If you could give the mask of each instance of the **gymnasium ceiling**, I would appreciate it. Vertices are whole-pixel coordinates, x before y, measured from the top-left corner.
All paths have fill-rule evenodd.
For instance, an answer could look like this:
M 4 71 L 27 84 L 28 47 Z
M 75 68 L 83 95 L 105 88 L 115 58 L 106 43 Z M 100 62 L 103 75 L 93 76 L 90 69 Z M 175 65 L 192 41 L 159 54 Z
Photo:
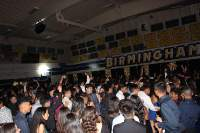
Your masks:
M 172 5 L 187 4 L 198 0 L 0 0 L 0 35 L 8 37 L 18 37 L 57 42 L 66 43 L 66 44 L 76 38 L 80 38 L 94 31 L 83 28 L 85 26 L 90 28 L 99 30 L 107 24 L 111 23 L 136 15 L 148 12 L 159 9 L 163 9 Z M 36 34 L 33 29 L 36 22 L 42 19 L 45 18 L 45 22 L 47 26 L 44 32 L 40 34 Z M 65 24 L 57 21 L 56 17 L 56 13 L 59 12 L 60 10 L 66 20 L 74 24 Z M 82 26 L 76 26 L 80 24 Z

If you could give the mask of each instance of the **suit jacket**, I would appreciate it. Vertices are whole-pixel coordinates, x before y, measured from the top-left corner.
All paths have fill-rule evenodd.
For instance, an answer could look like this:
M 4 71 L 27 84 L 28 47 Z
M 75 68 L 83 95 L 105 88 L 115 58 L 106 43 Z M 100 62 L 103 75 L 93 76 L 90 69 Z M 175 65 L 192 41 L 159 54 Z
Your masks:
M 158 126 L 161 128 L 165 129 L 165 132 L 168 133 L 177 133 L 181 132 L 184 128 L 180 121 L 180 112 L 176 104 L 171 100 L 169 96 L 164 96 L 160 98 L 161 108 L 161 113 L 163 121 L 164 122 L 160 122 L 159 121 Z
M 181 112 L 180 119 L 182 120 L 180 120 L 186 128 L 190 130 L 193 129 L 197 131 L 192 131 L 195 133 L 199 131 L 198 128 L 198 121 L 200 121 L 200 106 L 197 104 L 192 100 L 185 100 L 181 102 L 179 106 L 180 112 Z
M 114 127 L 113 133 L 146 133 L 146 128 L 144 126 L 137 122 L 132 119 L 126 119 L 128 120 L 124 120 L 126 121 L 122 123 L 115 126 Z
M 17 127 L 21 129 L 21 133 L 30 133 L 30 129 L 27 121 L 26 115 L 21 113 L 22 112 L 18 112 L 15 118 L 15 122 L 17 126 Z

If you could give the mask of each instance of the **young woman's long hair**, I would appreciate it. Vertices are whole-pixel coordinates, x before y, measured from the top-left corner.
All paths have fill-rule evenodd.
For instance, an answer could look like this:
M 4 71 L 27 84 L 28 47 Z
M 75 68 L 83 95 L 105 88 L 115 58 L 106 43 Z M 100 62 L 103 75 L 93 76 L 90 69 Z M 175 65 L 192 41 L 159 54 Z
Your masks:
M 63 131 L 63 133 L 83 133 L 83 132 L 80 122 L 77 118 L 75 114 L 71 113 L 70 113 L 65 117 L 67 117 L 67 121 L 64 126 Z
M 74 99 L 72 103 L 72 112 L 76 114 L 78 118 L 79 117 L 80 118 L 83 112 L 85 107 L 84 106 L 84 102 L 83 98 L 79 97 L 78 97 Z
M 49 109 L 45 107 L 41 107 L 37 109 L 33 116 L 32 122 L 33 124 L 31 126 L 31 133 L 37 133 L 37 130 L 40 125 L 40 124 L 44 124 L 44 126 L 46 122 L 44 118 L 43 119 L 43 115 L 45 115 L 45 114 L 48 110 Z
M 62 132 L 63 130 L 64 125 L 67 121 L 67 117 L 66 117 L 68 113 L 69 115 L 70 111 L 67 107 L 62 107 L 60 110 L 59 114 L 58 115 L 57 123 L 56 124 L 57 130 L 58 132 Z
M 96 115 L 96 111 L 94 107 L 90 106 L 89 106 L 87 107 L 86 107 L 83 113 L 82 120 L 82 125 L 84 132 L 85 133 L 96 133 L 97 131 L 96 122 L 97 118 Z
M 142 102 L 138 96 L 134 95 L 133 94 L 130 98 L 130 99 L 133 103 L 134 110 L 135 114 L 139 119 L 141 124 L 144 124 L 144 117 L 145 113 L 144 115 L 145 111 L 144 113 L 144 107 Z

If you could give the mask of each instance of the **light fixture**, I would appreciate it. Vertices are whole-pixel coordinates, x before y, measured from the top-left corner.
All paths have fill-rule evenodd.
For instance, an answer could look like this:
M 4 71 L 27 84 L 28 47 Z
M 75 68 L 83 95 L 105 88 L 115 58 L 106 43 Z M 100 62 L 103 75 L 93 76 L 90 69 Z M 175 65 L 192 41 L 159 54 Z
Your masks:
M 49 67 L 45 64 L 43 64 L 39 66 L 37 72 L 40 76 L 47 76 L 49 71 Z

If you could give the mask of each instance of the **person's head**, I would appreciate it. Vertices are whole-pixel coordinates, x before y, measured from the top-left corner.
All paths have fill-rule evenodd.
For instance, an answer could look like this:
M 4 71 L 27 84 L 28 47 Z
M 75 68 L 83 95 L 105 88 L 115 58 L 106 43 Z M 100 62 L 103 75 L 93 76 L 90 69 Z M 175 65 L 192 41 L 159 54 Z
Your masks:
M 94 107 L 90 106 L 86 107 L 83 113 L 82 118 L 82 125 L 84 132 L 85 133 L 96 133 L 97 129 L 96 124 L 96 117 L 97 119 L 96 115 L 96 111 Z
M 39 107 L 35 112 L 33 116 L 33 120 L 39 121 L 42 122 L 46 122 L 44 121 L 48 120 L 49 116 L 48 108 L 44 107 Z
M 36 90 L 27 90 L 28 92 L 28 96 L 30 96 L 32 98 L 31 101 L 33 103 L 37 100 L 36 95 L 37 91 L 36 93 Z
M 4 108 L 4 102 L 3 98 L 0 98 L 0 110 L 3 106 Z
M 51 86 L 49 90 L 48 90 L 50 97 L 54 97 L 55 87 L 56 86 Z
M 114 89 L 117 90 L 118 90 L 120 86 L 118 82 L 115 82 L 114 85 Z
M 176 88 L 180 88 L 181 84 L 181 83 L 180 79 L 176 78 L 173 80 L 174 85 L 175 83 Z
M 64 124 L 67 122 L 67 117 L 66 117 L 68 113 L 69 115 L 70 111 L 68 108 L 64 107 L 63 106 L 60 110 L 59 114 L 58 112 L 57 125 L 57 129 L 58 131 L 62 131 L 63 129 Z
M 108 107 L 108 113 L 110 117 L 116 117 L 114 116 L 118 115 L 119 111 L 119 99 L 116 97 L 112 98 L 109 102 Z
M 3 123 L 5 124 L 0 124 L 0 133 L 20 133 L 21 129 L 17 128 L 18 127 L 14 124 L 16 123 Z
M 76 114 L 78 118 L 79 117 L 80 118 L 82 114 L 85 107 L 84 105 L 84 101 L 83 98 L 79 97 L 77 97 L 77 98 L 73 100 L 72 105 L 72 112 Z
M 113 93 L 113 87 L 111 83 L 108 83 L 102 86 L 104 87 L 106 93 L 111 94 Z
M 19 101 L 18 105 L 19 109 L 20 112 L 24 114 L 26 114 L 30 112 L 32 106 L 30 100 L 31 102 L 31 98 L 27 97 L 22 97 Z
M 150 88 L 149 84 L 145 83 L 142 87 L 141 90 L 143 91 L 148 95 L 150 95 Z
M 42 92 L 41 91 L 37 91 L 36 94 L 36 100 L 39 100 L 40 102 L 40 100 L 43 96 Z
M 184 88 L 182 91 L 182 95 L 184 99 L 191 100 L 193 95 L 193 91 L 192 90 L 188 88 Z
M 71 98 L 72 94 L 71 89 L 70 88 L 66 88 L 63 92 L 64 97 L 66 97 Z
M 86 88 L 85 86 L 86 90 L 87 95 L 88 94 L 92 94 L 93 92 L 93 87 L 94 89 L 93 85 L 89 84 L 86 84 Z
M 99 86 L 97 87 L 98 93 L 98 94 L 102 94 L 105 93 L 105 89 L 104 86 Z
M 176 87 L 174 83 L 167 83 L 166 86 L 166 90 L 168 94 L 169 92 L 170 94 L 171 90 L 174 90 Z
M 17 103 L 17 97 L 15 95 L 11 95 L 9 99 L 10 103 L 15 104 Z
M 160 99 L 161 97 L 166 95 L 166 88 L 164 83 L 162 82 L 158 82 L 160 83 L 156 83 L 154 86 L 154 91 L 157 97 L 158 96 Z
M 40 124 L 44 124 L 44 126 L 49 117 L 48 108 L 44 107 L 39 107 L 35 112 L 33 116 L 32 121 L 33 122 L 31 126 L 32 126 L 32 131 L 37 131 L 37 129 Z
M 68 114 L 67 114 L 66 118 L 68 121 L 64 124 L 63 131 L 63 132 L 68 133 L 83 133 L 83 131 L 80 123 L 76 116 L 77 115 L 72 114 L 74 113 L 70 113 Z
M 79 86 L 77 85 L 73 86 L 71 89 L 72 97 L 74 97 L 79 96 L 82 92 Z
M 50 107 L 50 100 L 48 96 L 45 96 L 40 98 L 40 103 L 42 106 L 43 107 L 48 107 L 46 108 Z
M 158 99 L 154 93 L 153 95 L 152 93 L 151 98 L 152 103 L 154 103 L 158 102 Z
M 140 90 L 140 89 L 137 84 L 130 84 L 129 87 L 130 91 L 133 95 L 137 95 Z
M 127 85 L 123 84 L 120 85 L 120 89 L 123 93 L 127 93 L 128 92 L 128 88 Z
M 179 95 L 179 90 L 175 89 L 172 89 L 170 93 L 170 96 L 173 101 L 178 101 Z
M 134 115 L 134 113 L 133 102 L 129 99 L 124 99 L 119 102 L 119 107 L 120 111 L 123 115 L 125 118 L 126 119 L 132 119 Z
M 76 93 L 79 93 L 81 90 L 80 86 L 77 84 L 76 84 L 72 87 L 75 89 Z

